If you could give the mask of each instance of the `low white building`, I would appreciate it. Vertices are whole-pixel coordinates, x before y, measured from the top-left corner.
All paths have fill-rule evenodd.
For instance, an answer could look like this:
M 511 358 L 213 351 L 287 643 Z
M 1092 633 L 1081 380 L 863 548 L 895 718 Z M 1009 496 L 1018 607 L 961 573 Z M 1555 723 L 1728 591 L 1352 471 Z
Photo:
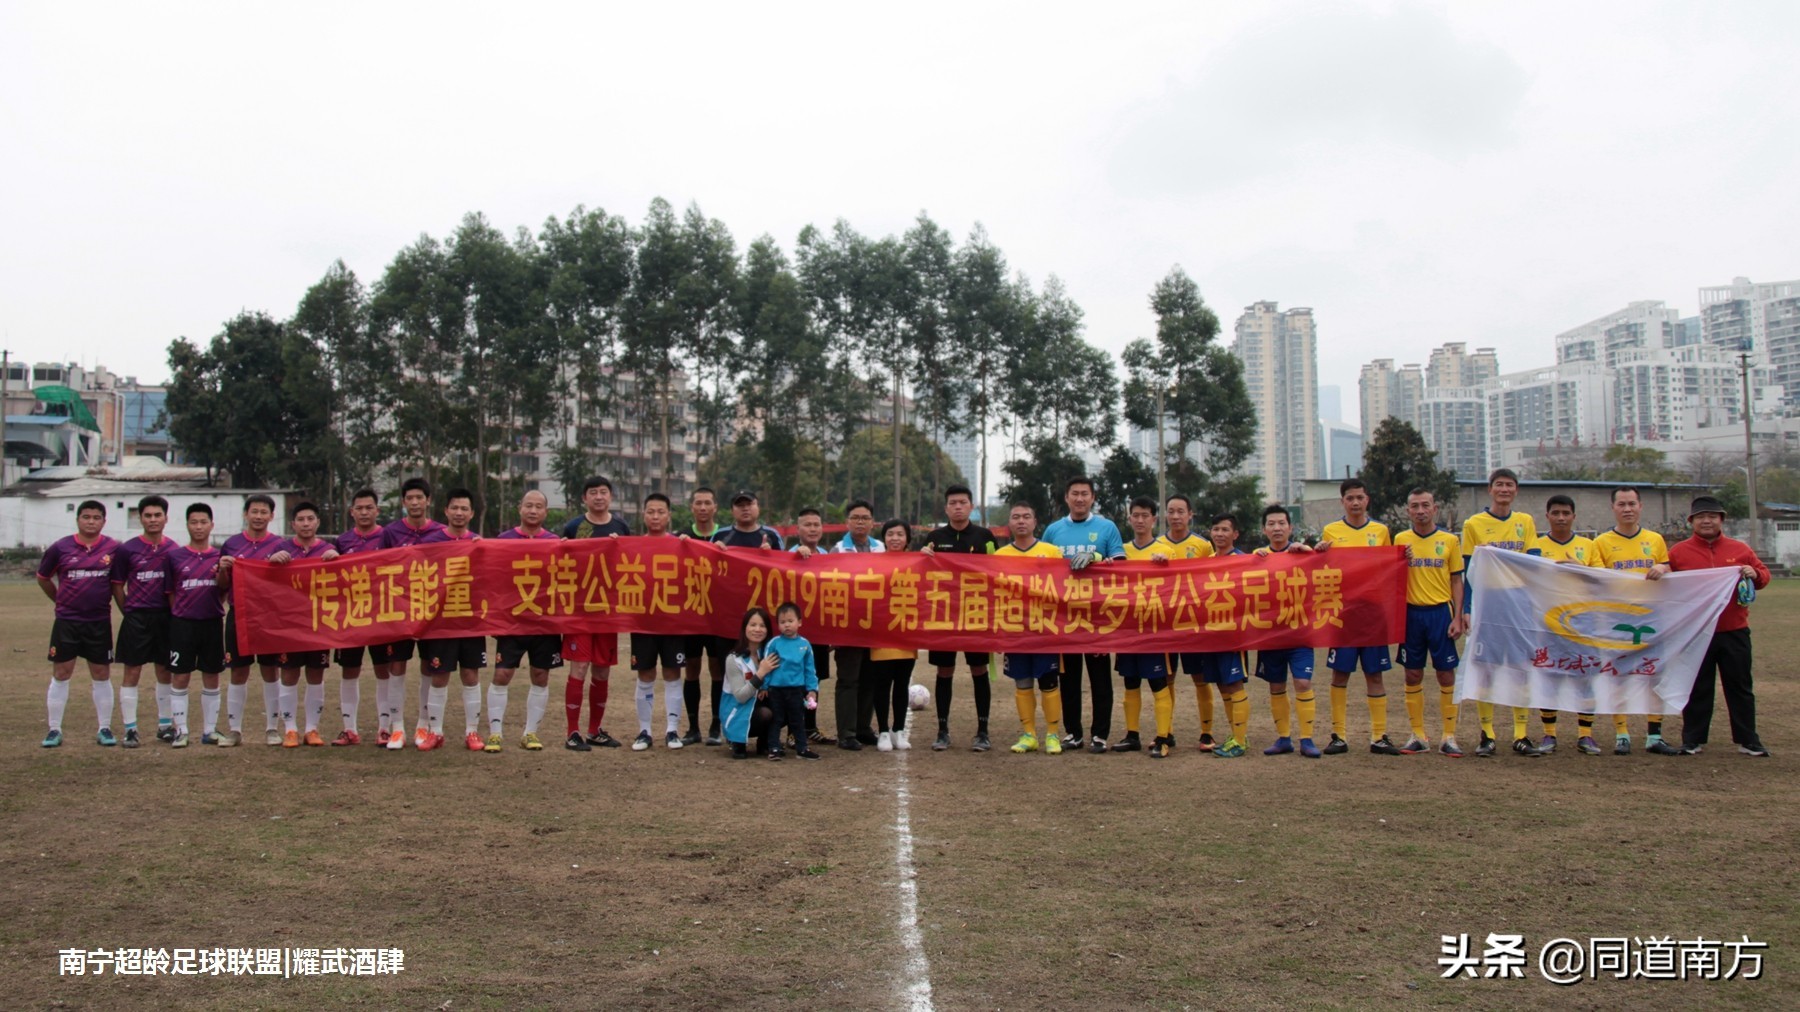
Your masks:
M 38 469 L 0 492 L 0 546 L 42 548 L 67 535 L 76 533 L 76 507 L 85 500 L 99 500 L 107 510 L 106 534 L 122 541 L 142 532 L 136 506 L 143 497 L 154 494 L 169 500 L 168 535 L 185 542 L 185 510 L 195 502 L 207 503 L 213 510 L 215 544 L 241 531 L 245 497 L 258 492 L 272 497 L 278 506 L 271 530 L 285 535 L 287 514 L 297 500 L 292 490 L 231 488 L 221 485 L 207 486 L 203 468 L 175 467 L 153 458 L 129 458 L 117 468 L 56 467 Z

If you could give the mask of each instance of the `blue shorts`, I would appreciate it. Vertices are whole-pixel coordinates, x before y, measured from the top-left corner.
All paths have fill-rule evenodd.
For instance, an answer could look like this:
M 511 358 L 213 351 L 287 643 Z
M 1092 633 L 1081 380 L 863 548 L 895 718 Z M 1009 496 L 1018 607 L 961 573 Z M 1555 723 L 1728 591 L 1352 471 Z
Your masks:
M 1170 675 L 1185 673 L 1198 678 L 1203 675 L 1206 663 L 1205 658 L 1215 655 L 1198 652 L 1186 652 L 1168 654 Z
M 1287 681 L 1290 671 L 1295 679 L 1311 680 L 1313 674 L 1314 652 L 1310 647 L 1258 650 L 1255 673 L 1257 677 L 1271 683 L 1283 683 Z
M 1449 604 L 1420 606 L 1408 604 L 1406 611 L 1406 637 L 1399 650 L 1399 664 L 1407 670 L 1422 670 L 1428 657 L 1436 670 L 1450 671 L 1457 668 L 1459 660 L 1454 639 L 1448 635 L 1452 614 Z
M 1387 645 L 1358 647 L 1352 646 L 1327 648 L 1326 666 L 1334 672 L 1351 673 L 1357 669 L 1359 662 L 1365 674 L 1377 674 L 1391 670 L 1392 666 Z
M 1004 655 L 1003 672 L 1004 676 L 1017 682 L 1026 681 L 1038 681 L 1047 676 L 1059 673 L 1061 666 L 1061 654 L 1034 654 L 1008 653 Z
M 1159 653 L 1117 655 L 1115 661 L 1118 672 L 1123 678 L 1128 688 L 1135 688 L 1140 681 L 1164 679 L 1168 676 L 1167 655 Z
M 1227 686 L 1246 681 L 1247 666 L 1244 654 L 1237 652 L 1182 654 L 1182 668 L 1198 680 L 1208 684 Z

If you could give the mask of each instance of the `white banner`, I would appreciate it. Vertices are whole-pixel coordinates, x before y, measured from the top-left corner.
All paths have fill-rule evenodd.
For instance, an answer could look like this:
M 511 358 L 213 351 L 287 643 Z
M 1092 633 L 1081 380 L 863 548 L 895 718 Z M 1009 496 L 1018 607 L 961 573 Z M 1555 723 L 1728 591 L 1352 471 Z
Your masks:
M 1739 574 L 1734 567 L 1674 573 L 1652 582 L 1641 574 L 1557 562 L 1482 546 L 1471 561 L 1474 612 L 1455 697 L 1515 706 L 1608 714 L 1674 714 L 1684 708 L 1717 620 L 1736 589 Z

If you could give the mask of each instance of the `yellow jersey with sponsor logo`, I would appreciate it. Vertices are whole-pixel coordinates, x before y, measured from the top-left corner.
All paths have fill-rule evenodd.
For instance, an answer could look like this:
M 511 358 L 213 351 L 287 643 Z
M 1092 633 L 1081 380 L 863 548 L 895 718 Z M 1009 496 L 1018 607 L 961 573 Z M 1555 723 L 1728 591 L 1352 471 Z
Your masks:
M 1062 553 L 1057 547 L 1042 540 L 1035 540 L 1029 547 L 1022 549 L 1018 548 L 1015 543 L 1010 541 L 996 550 L 994 554 L 1000 556 L 1060 559 L 1064 557 Z
M 1386 524 L 1369 519 L 1360 526 L 1353 526 L 1343 518 L 1326 525 L 1321 532 L 1320 541 L 1336 547 L 1342 546 L 1359 547 L 1384 547 L 1394 544 Z
M 1573 534 L 1567 542 L 1558 542 L 1551 535 L 1545 534 L 1538 537 L 1532 546 L 1543 558 L 1555 562 L 1572 562 L 1592 567 L 1603 567 L 1604 563 L 1600 559 L 1593 540 Z
M 1215 553 L 1210 540 L 1198 536 L 1190 532 L 1181 542 L 1171 541 L 1167 533 L 1156 539 L 1156 545 L 1172 559 L 1195 559 L 1212 557 Z M 1131 558 L 1129 545 L 1126 554 Z
M 1485 510 L 1468 517 L 1462 528 L 1461 551 L 1464 556 L 1472 556 L 1477 547 L 1485 545 L 1508 551 L 1528 552 L 1537 540 L 1538 535 L 1533 518 L 1528 514 L 1515 510 L 1503 517 L 1497 517 Z
M 1632 570 L 1645 571 L 1659 564 L 1666 564 L 1669 560 L 1666 544 L 1662 536 L 1655 532 L 1641 528 L 1634 536 L 1627 537 L 1614 529 L 1599 534 L 1593 541 L 1602 566 L 1615 570 Z
M 1135 540 L 1129 540 L 1124 543 L 1125 556 L 1128 561 L 1152 561 L 1152 553 L 1160 553 L 1171 558 L 1175 557 L 1160 538 L 1153 538 L 1149 543 L 1141 547 L 1136 544 Z
M 1422 536 L 1409 528 L 1393 538 L 1394 545 L 1411 548 L 1411 556 L 1408 560 L 1407 604 L 1423 606 L 1449 604 L 1451 600 L 1451 575 L 1463 573 L 1464 562 L 1458 539 L 1447 531 L 1436 529 L 1431 534 Z

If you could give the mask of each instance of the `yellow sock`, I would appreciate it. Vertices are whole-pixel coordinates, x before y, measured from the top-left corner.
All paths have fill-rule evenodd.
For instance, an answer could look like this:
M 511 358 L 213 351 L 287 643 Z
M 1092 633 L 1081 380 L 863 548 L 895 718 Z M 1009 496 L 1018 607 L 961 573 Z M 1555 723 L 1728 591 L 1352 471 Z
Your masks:
M 1061 732 L 1063 711 L 1060 688 L 1048 690 L 1042 693 L 1046 722 L 1047 734 L 1061 737 Z
M 1409 685 L 1405 687 L 1405 704 L 1413 737 L 1423 740 L 1427 737 L 1424 716 L 1423 685 Z
M 1247 728 L 1250 712 L 1247 688 L 1240 682 L 1225 699 L 1228 717 L 1232 730 L 1232 736 L 1240 743 L 1247 743 Z
M 1555 737 L 1558 717 L 1557 711 L 1546 709 L 1540 709 L 1539 713 L 1544 729 L 1545 735 Z
M 1513 727 L 1514 740 L 1528 737 L 1528 729 L 1529 709 L 1521 707 L 1512 707 Z
M 1387 697 L 1385 693 L 1381 695 L 1368 697 L 1371 726 L 1371 741 L 1379 740 L 1387 734 Z
M 1153 693 L 1153 706 L 1157 737 L 1166 738 L 1172 737 L 1172 724 L 1174 705 L 1173 683 L 1172 681 L 1161 690 Z M 1206 692 L 1210 695 L 1211 688 L 1206 686 Z
M 1304 738 L 1311 738 L 1316 716 L 1315 693 L 1309 689 L 1303 693 L 1296 693 L 1295 700 L 1297 705 L 1298 717 L 1297 737 Z
M 1021 723 L 1023 734 L 1035 734 L 1036 728 L 1036 692 L 1031 689 L 1015 688 L 1015 699 Z
M 1478 719 L 1482 734 L 1490 738 L 1495 737 L 1494 730 L 1494 708 L 1492 703 L 1477 700 L 1477 707 Z
M 1278 737 L 1291 737 L 1289 702 L 1286 693 L 1271 695 L 1270 700 L 1271 711 L 1277 728 Z
M 1331 713 L 1332 733 L 1340 738 L 1345 736 L 1347 732 L 1347 699 L 1348 693 L 1347 686 L 1340 686 L 1333 684 L 1329 690 L 1329 698 Z
M 1439 690 L 1440 700 L 1440 709 L 1443 737 L 1450 737 L 1454 736 L 1459 715 L 1452 686 L 1440 686 Z M 1487 720 L 1487 728 L 1491 729 L 1491 708 Z M 1482 705 L 1478 703 L 1478 714 Z
M 1629 724 L 1627 716 L 1615 714 L 1614 717 L 1615 735 L 1619 736 L 1629 736 Z
M 1194 683 L 1197 691 L 1197 704 L 1202 734 L 1211 734 L 1214 720 L 1214 711 L 1213 690 L 1211 685 L 1204 681 L 1198 681 Z M 1171 700 L 1172 698 L 1172 683 L 1171 685 Z
M 1136 734 L 1140 731 L 1141 687 L 1127 687 L 1124 692 L 1124 723 L 1126 731 L 1130 734 Z

